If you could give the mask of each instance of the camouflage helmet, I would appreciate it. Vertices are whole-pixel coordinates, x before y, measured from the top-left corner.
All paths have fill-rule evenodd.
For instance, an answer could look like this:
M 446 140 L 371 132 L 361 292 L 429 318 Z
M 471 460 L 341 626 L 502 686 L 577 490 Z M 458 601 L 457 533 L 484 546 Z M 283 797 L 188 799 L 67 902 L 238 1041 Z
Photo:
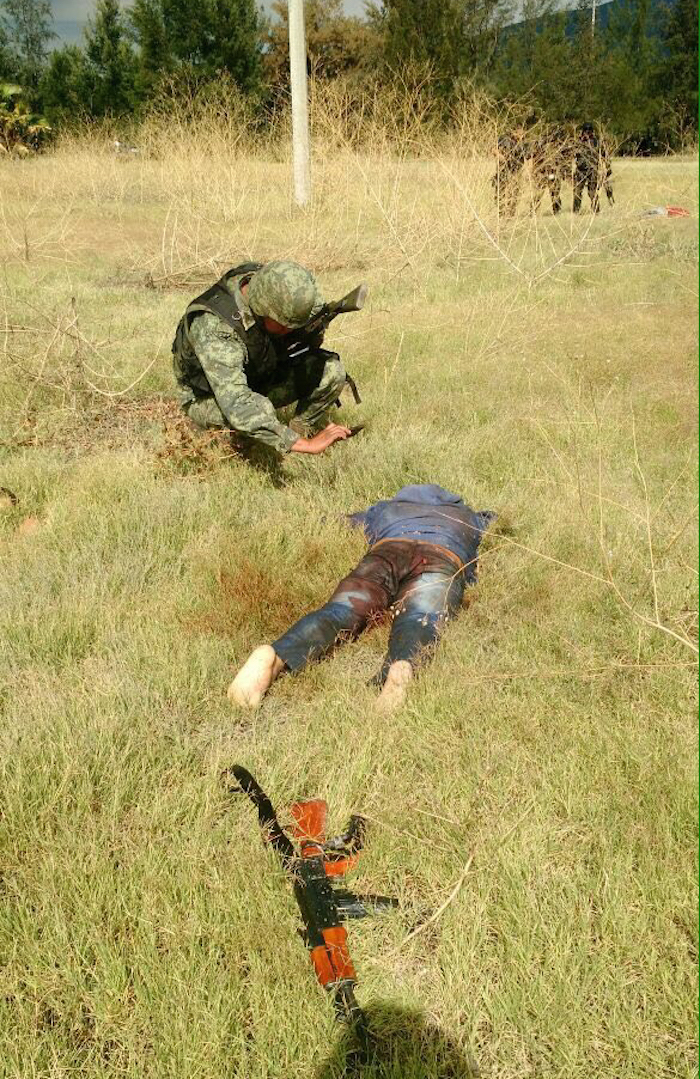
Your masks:
M 266 264 L 251 277 L 247 292 L 247 300 L 252 311 L 257 316 L 270 318 L 282 325 L 292 329 L 299 328 L 307 323 L 317 299 L 317 289 L 315 280 L 311 272 L 300 265 L 290 261 L 278 260 Z

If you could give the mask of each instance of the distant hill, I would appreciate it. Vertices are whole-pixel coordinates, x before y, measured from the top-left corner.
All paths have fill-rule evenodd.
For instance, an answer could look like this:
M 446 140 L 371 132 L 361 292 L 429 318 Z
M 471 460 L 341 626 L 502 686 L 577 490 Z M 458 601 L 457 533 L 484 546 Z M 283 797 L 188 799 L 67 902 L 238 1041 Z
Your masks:
M 629 0 L 608 0 L 604 3 L 596 4 L 596 27 L 603 32 L 608 27 L 610 20 L 616 9 L 629 7 Z M 649 17 L 650 24 L 658 34 L 664 10 L 672 6 L 677 0 L 650 0 Z M 559 6 L 557 15 L 566 14 L 566 37 L 573 37 L 576 32 L 577 18 L 580 12 L 575 8 L 570 8 L 564 3 Z M 505 41 L 511 34 L 516 33 L 526 25 L 526 21 L 519 21 L 511 24 L 503 30 L 501 41 Z M 538 28 L 545 23 L 547 17 L 537 20 Z M 592 3 L 588 9 L 591 13 Z M 660 16 L 654 19 L 654 15 Z

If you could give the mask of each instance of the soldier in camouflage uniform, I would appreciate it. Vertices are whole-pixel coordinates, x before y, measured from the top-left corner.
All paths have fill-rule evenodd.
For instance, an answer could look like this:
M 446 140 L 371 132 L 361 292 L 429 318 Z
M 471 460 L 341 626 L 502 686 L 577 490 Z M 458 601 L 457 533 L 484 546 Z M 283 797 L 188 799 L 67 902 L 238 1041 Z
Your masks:
M 532 193 L 531 197 L 532 209 L 535 214 L 539 209 L 544 192 L 548 191 L 551 199 L 553 215 L 559 214 L 562 209 L 561 191 L 563 179 L 571 178 L 573 155 L 567 132 L 562 128 L 553 128 L 545 131 L 530 143 Z
M 608 151 L 592 123 L 584 123 L 581 127 L 576 147 L 575 160 L 573 200 L 573 213 L 580 213 L 584 187 L 587 189 L 592 210 L 595 214 L 600 211 L 599 191 L 602 186 L 611 205 L 615 204 L 611 180 L 612 171 Z
M 291 261 L 274 261 L 264 265 L 251 263 L 231 269 L 214 285 L 191 302 L 179 324 L 173 344 L 173 362 L 182 408 L 190 419 L 200 428 L 227 428 L 284 454 L 295 452 L 317 454 L 351 433 L 347 427 L 327 422 L 328 409 L 338 398 L 346 382 L 346 373 L 338 355 L 321 348 L 322 334 L 302 343 L 306 346 L 297 358 L 290 356 L 288 345 L 324 304 L 314 277 L 307 269 Z M 296 403 L 293 427 L 280 422 L 275 410 Z
M 516 129 L 510 134 L 501 136 L 497 143 L 497 169 L 492 181 L 492 185 L 499 215 L 504 216 L 513 216 L 519 199 L 522 172 L 527 152 L 523 129 Z

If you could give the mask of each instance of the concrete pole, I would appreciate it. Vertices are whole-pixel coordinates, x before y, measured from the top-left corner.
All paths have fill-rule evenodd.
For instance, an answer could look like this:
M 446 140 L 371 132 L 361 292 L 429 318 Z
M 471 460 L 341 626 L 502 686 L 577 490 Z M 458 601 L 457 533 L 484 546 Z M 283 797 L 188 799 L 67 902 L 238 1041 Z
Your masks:
M 304 207 L 311 199 L 310 159 L 307 96 L 307 74 L 303 0 L 288 0 L 288 10 L 292 122 L 294 191 L 297 204 Z

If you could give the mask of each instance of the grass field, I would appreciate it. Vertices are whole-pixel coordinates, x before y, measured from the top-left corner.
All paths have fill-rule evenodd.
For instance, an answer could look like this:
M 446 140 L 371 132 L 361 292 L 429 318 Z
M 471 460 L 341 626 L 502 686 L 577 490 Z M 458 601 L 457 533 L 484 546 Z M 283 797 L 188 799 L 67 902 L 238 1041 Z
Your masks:
M 574 217 L 528 214 L 526 192 L 515 222 L 496 221 L 489 186 L 493 160 L 464 146 L 410 154 L 340 147 L 316 156 L 314 207 L 294 210 L 286 155 L 243 154 L 228 140 L 189 144 L 183 136 L 157 152 L 117 158 L 99 141 L 66 143 L 52 156 L 1 164 L 0 482 L 20 499 L 0 514 L 0 1076 L 150 1079 L 329 1079 L 343 1075 L 346 1038 L 312 976 L 289 887 L 261 839 L 249 804 L 224 796 L 219 772 L 236 761 L 250 768 L 280 806 L 307 795 L 327 797 L 334 830 L 356 811 L 371 821 L 369 845 L 352 886 L 399 896 L 400 912 L 350 927 L 350 942 L 381 1053 L 366 1079 L 459 1079 L 479 1073 L 499 1079 L 679 1079 L 696 1075 L 696 481 L 697 159 L 617 160 L 614 208 Z M 363 391 L 363 406 L 345 405 L 344 416 L 366 421 L 367 433 L 316 458 L 293 455 L 277 470 L 244 463 L 220 441 L 188 434 L 172 408 L 169 347 L 185 301 L 229 264 L 272 257 L 292 257 L 314 268 L 328 298 L 366 279 L 372 292 L 365 311 L 335 322 L 331 337 Z M 410 482 L 437 482 L 501 516 L 483 549 L 479 583 L 401 712 L 380 722 L 367 683 L 380 661 L 388 628 L 379 627 L 299 677 L 282 679 L 253 718 L 233 711 L 224 692 L 247 652 L 325 596 L 364 548 L 337 520 Z M 670 202 L 688 207 L 690 219 L 642 218 L 643 209 Z M 441 908 L 440 916 L 408 941 L 415 923 Z

